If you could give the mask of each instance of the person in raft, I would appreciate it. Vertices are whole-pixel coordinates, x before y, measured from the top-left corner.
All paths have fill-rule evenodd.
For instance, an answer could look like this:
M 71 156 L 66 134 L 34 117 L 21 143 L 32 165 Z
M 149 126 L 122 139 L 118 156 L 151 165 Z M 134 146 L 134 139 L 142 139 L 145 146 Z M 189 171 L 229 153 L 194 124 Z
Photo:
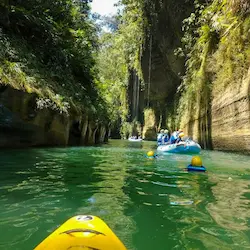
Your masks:
M 178 135 L 178 137 L 175 142 L 175 143 L 179 143 L 182 142 L 185 134 L 182 132 L 181 131 Z
M 167 144 L 169 140 L 168 130 L 166 128 L 164 131 L 164 134 L 162 138 L 162 144 Z
M 178 138 L 178 131 L 174 131 L 171 136 L 170 139 L 170 144 L 174 144 Z
M 157 136 L 157 144 L 160 145 L 162 144 L 162 139 L 164 135 L 164 131 L 165 130 L 161 129 L 159 134 Z

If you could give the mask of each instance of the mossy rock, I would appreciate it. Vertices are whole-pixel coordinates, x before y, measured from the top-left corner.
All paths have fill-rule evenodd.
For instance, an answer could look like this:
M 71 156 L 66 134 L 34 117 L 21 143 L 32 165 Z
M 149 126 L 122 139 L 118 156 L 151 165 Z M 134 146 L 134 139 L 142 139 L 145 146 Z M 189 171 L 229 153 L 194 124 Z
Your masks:
M 146 129 L 144 133 L 144 139 L 147 140 L 151 140 L 155 141 L 157 136 L 157 133 L 156 128 L 152 127 L 150 127 Z

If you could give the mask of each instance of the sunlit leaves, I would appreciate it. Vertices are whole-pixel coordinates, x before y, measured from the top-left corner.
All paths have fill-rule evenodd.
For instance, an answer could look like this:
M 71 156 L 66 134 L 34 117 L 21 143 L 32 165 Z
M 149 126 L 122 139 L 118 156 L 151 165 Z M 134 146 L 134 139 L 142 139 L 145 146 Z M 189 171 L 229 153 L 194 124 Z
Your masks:
M 56 104 L 60 105 L 62 101 L 55 98 L 60 95 L 67 102 L 84 110 L 90 109 L 94 112 L 99 112 L 98 118 L 106 116 L 105 105 L 102 99 L 99 95 L 95 81 L 97 74 L 95 67 L 95 58 L 97 51 L 98 44 L 97 39 L 97 30 L 95 25 L 89 16 L 89 10 L 88 1 L 80 0 L 56 0 L 52 1 L 48 0 L 10 0 L 0 4 L 0 15 L 5 15 L 7 21 L 4 23 L 0 21 L 4 32 L 9 36 L 11 43 L 8 50 L 10 52 L 16 50 L 11 56 L 0 49 L 0 61 L 11 62 L 4 68 L 4 73 L 10 75 L 10 81 L 14 82 L 17 79 L 22 79 L 22 85 L 29 86 L 42 97 L 56 100 Z M 14 71 L 9 73 L 12 64 L 16 66 L 16 62 L 20 62 L 20 68 L 21 72 Z M 36 79 L 30 83 L 29 79 Z M 89 108 L 95 105 L 95 108 Z
M 107 19 L 105 16 L 104 20 L 108 23 L 103 22 L 102 24 L 106 26 L 111 24 L 109 32 L 104 32 L 100 38 L 100 51 L 98 57 L 97 66 L 98 66 L 100 82 L 98 86 L 109 106 L 109 113 L 113 122 L 115 122 L 120 119 L 124 122 L 127 120 L 128 111 L 127 98 L 127 92 L 129 72 L 130 69 L 134 69 L 141 78 L 142 78 L 140 58 L 141 48 L 144 41 L 144 27 L 145 23 L 143 10 L 144 2 L 139 0 L 134 1 L 130 0 L 123 0 L 118 4 L 122 5 L 122 15 L 114 16 Z

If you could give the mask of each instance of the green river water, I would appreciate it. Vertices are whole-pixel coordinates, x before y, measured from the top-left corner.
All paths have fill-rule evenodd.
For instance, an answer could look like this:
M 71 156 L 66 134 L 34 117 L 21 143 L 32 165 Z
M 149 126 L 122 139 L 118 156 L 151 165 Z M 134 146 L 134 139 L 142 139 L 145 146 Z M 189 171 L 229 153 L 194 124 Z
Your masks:
M 250 157 L 234 154 L 209 151 L 203 151 L 201 155 L 204 165 L 208 168 L 208 173 L 186 173 L 185 168 L 190 162 L 192 156 L 172 154 L 159 156 L 158 160 L 150 160 L 145 158 L 145 154 L 148 150 L 157 148 L 154 142 L 130 143 L 126 141 L 111 140 L 108 144 L 98 147 L 82 147 L 42 149 L 6 150 L 0 152 L 1 161 L 0 188 L 0 249 L 28 250 L 33 248 L 67 219 L 78 214 L 90 214 L 99 216 L 106 222 L 129 249 L 148 250 L 183 249 L 250 249 Z

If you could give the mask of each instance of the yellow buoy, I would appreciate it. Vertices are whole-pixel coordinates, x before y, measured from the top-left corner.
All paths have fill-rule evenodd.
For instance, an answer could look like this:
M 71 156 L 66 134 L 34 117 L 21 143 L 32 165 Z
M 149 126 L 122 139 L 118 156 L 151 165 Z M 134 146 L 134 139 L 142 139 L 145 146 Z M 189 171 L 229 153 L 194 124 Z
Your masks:
M 154 155 L 154 151 L 150 151 L 148 152 L 147 153 L 148 158 L 149 157 L 153 157 Z
M 199 156 L 195 156 L 192 158 L 191 165 L 193 166 L 197 166 L 198 167 L 202 166 L 202 161 L 200 157 Z
M 72 218 L 67 221 L 56 230 L 37 246 L 34 250 L 64 250 L 68 249 L 73 250 L 93 249 L 104 250 L 109 250 L 113 249 L 122 250 L 127 250 L 123 244 L 107 225 L 99 218 L 95 216 L 85 215 L 80 215 Z

